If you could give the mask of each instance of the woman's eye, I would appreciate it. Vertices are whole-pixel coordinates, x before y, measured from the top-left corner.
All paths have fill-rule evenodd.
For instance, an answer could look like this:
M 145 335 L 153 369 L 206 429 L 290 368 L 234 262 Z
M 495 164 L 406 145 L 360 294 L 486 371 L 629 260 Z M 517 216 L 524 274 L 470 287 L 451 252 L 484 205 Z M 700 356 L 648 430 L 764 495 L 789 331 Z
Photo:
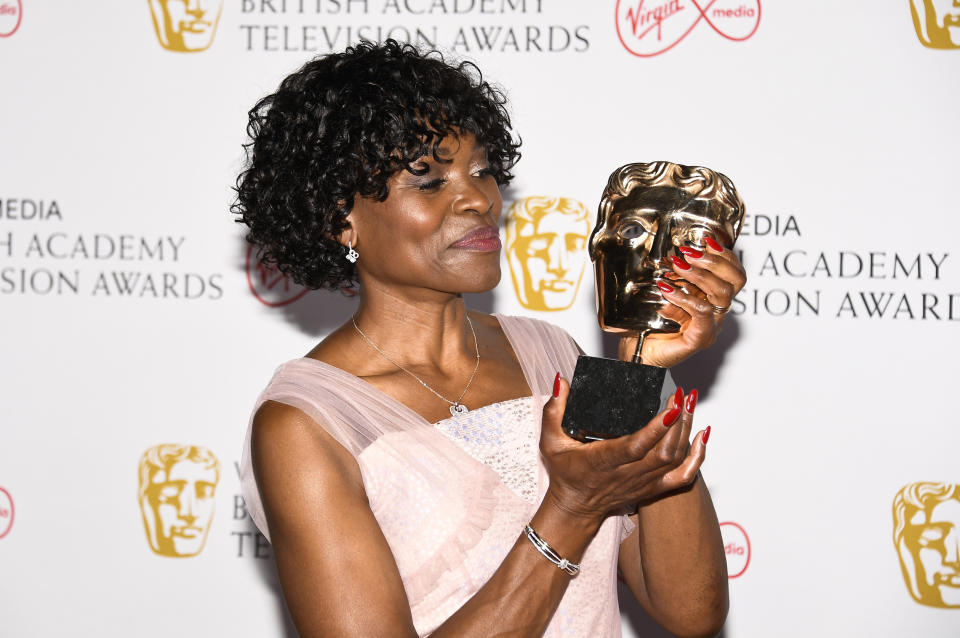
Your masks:
M 484 167 L 476 172 L 477 177 L 490 177 L 495 175 L 494 170 L 490 167 Z
M 623 238 L 627 240 L 635 239 L 641 237 L 647 233 L 646 229 L 641 224 L 631 223 L 623 226 L 618 230 L 618 234 Z
M 425 191 L 434 190 L 438 188 L 443 184 L 445 180 L 438 178 L 422 183 L 418 184 L 418 190 Z

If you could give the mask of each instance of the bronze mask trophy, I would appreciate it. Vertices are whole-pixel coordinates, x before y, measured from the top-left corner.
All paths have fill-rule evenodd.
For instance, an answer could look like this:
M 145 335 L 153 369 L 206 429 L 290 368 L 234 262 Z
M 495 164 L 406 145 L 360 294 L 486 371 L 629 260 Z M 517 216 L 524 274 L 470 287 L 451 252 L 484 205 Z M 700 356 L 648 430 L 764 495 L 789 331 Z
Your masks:
M 638 342 L 632 362 L 584 356 L 578 358 L 563 421 L 564 432 L 581 441 L 614 438 L 635 432 L 660 411 L 660 394 L 667 369 L 642 363 L 640 354 L 646 336 L 652 333 L 677 333 L 682 325 L 660 313 L 669 304 L 656 284 L 671 268 L 670 255 L 682 256 L 678 248 L 685 245 L 704 250 L 704 236 L 711 236 L 726 249 L 731 249 L 741 229 L 745 207 L 732 182 L 724 175 L 704 167 L 692 167 L 661 161 L 649 163 L 631 163 L 612 172 L 600 203 L 597 222 L 589 241 L 589 255 L 594 264 L 599 325 L 606 333 L 638 333 Z M 696 287 L 680 278 L 671 278 L 668 283 L 689 293 L 702 294 Z

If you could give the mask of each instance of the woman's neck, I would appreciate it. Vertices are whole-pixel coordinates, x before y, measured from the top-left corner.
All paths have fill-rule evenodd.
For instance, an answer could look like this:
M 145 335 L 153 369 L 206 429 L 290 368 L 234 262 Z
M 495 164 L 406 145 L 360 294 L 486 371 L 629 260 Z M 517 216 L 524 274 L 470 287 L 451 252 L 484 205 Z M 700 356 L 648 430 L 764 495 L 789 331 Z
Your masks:
M 428 365 L 443 369 L 465 356 L 471 358 L 475 356 L 476 345 L 468 323 L 467 312 L 462 296 L 431 291 L 413 297 L 382 288 L 363 289 L 360 306 L 353 319 L 366 337 L 398 363 L 402 365 Z

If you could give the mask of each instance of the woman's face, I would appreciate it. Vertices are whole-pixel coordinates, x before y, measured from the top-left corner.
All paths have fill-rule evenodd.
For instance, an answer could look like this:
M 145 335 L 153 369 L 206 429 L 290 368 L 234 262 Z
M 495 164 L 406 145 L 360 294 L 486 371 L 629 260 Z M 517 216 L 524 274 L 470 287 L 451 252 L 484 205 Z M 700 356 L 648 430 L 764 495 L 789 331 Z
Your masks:
M 502 210 L 502 200 L 498 185 L 489 169 L 485 148 L 477 145 L 473 134 L 463 133 L 459 137 L 450 135 L 439 146 L 438 155 L 446 161 L 438 161 L 431 156 L 421 157 L 414 166 L 428 171 L 418 176 L 403 169 L 388 180 L 389 196 L 382 202 L 366 198 L 357 198 L 348 219 L 354 232 L 354 246 L 361 255 L 357 265 L 364 287 L 383 285 L 413 289 L 426 289 L 444 293 L 481 292 L 492 289 L 500 280 L 500 255 L 499 220 Z

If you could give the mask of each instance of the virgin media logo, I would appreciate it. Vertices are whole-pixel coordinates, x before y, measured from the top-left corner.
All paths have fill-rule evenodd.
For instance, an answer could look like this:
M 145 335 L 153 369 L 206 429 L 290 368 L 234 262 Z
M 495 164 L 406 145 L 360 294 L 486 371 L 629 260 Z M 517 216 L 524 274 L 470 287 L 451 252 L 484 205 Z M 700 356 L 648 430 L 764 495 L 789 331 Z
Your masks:
M 12 35 L 16 32 L 20 25 L 22 20 L 22 5 L 20 0 L 13 1 L 11 0 L 0 0 L 0 37 L 7 37 Z
M 9 532 L 12 526 L 14 518 L 14 506 L 12 498 L 8 492 L 4 488 L 0 487 L 0 539 L 6 536 Z
M 727 562 L 728 578 L 737 578 L 744 574 L 749 566 L 751 557 L 751 547 L 748 535 L 742 526 L 734 522 L 721 522 L 720 527 Z
M 759 25 L 761 13 L 760 0 L 618 0 L 616 7 L 616 26 L 618 36 L 623 46 L 632 54 L 641 57 L 651 57 L 664 53 L 679 44 L 697 27 L 710 29 L 723 39 L 737 42 L 746 40 L 753 36 Z
M 255 255 L 254 246 L 249 246 L 246 258 L 246 271 L 248 286 L 255 297 L 263 304 L 272 307 L 278 307 L 292 303 L 307 294 L 310 290 L 293 282 L 272 264 L 265 264 Z

